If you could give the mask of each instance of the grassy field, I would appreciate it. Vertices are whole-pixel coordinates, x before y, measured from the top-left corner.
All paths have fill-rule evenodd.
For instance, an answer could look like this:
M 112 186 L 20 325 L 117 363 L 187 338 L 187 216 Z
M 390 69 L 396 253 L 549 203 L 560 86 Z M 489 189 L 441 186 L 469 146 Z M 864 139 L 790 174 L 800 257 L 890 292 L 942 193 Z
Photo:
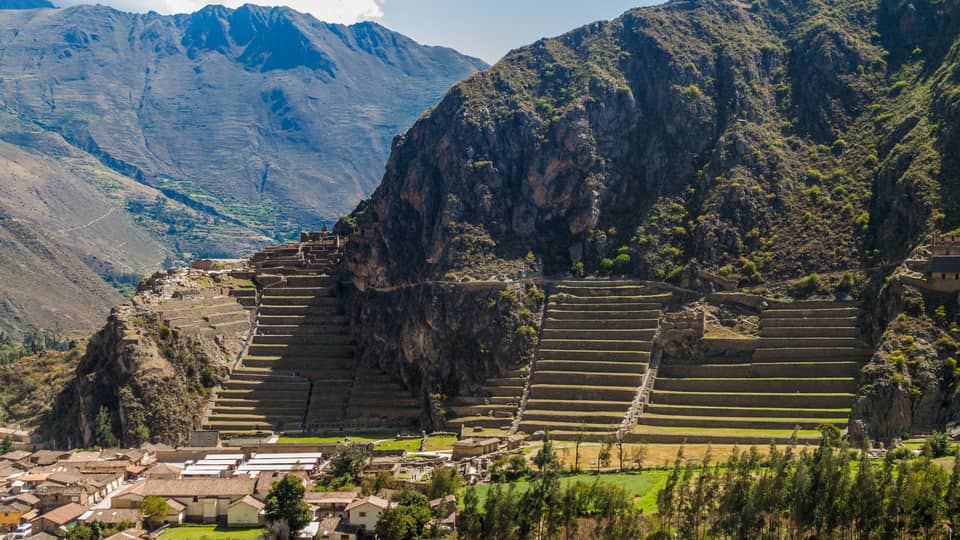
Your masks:
M 415 452 L 419 451 L 420 446 L 422 439 L 416 438 L 417 439 L 394 440 L 386 440 L 376 445 L 375 449 L 382 450 L 405 450 L 409 452 Z
M 344 440 L 345 435 L 335 435 L 333 436 L 321 436 L 317 437 L 305 436 L 285 436 L 279 438 L 278 444 L 330 444 L 340 442 Z M 393 435 L 385 433 L 369 433 L 365 434 L 355 434 L 348 435 L 351 441 L 356 442 L 373 442 L 385 439 L 392 439 Z
M 233 529 L 212 525 L 184 525 L 167 529 L 158 537 L 163 540 L 256 540 L 262 537 L 265 531 L 261 528 L 239 529 Z
M 670 472 L 659 470 L 649 470 L 641 473 L 595 474 L 584 474 L 565 476 L 561 479 L 562 486 L 578 482 L 587 483 L 602 482 L 622 488 L 633 498 L 635 503 L 646 513 L 656 512 L 656 498 L 658 491 L 663 488 Z M 482 484 L 475 487 L 481 507 L 492 485 L 488 484 Z M 523 491 L 529 488 L 529 483 L 525 480 L 512 483 L 517 489 Z M 505 488 L 511 484 L 505 484 L 501 486 Z
M 438 435 L 436 436 L 429 436 L 424 447 L 424 451 L 432 451 L 451 450 L 453 447 L 453 443 L 457 441 L 457 436 L 447 435 Z

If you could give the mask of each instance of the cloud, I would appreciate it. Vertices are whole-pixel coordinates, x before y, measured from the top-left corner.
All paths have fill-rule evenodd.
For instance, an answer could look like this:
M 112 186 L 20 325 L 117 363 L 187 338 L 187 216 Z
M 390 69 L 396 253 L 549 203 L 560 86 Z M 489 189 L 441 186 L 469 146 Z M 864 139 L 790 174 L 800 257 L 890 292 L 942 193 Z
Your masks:
M 195 12 L 211 2 L 231 7 L 238 7 L 246 3 L 263 3 L 269 5 L 284 5 L 299 11 L 309 13 L 321 20 L 333 23 L 350 24 L 366 20 L 378 19 L 383 16 L 383 4 L 385 0 L 277 0 L 262 2 L 251 0 L 98 0 L 93 2 L 88 0 L 53 0 L 56 5 L 63 7 L 81 4 L 98 3 L 110 6 L 124 11 L 139 12 L 155 11 L 163 14 L 186 13 Z

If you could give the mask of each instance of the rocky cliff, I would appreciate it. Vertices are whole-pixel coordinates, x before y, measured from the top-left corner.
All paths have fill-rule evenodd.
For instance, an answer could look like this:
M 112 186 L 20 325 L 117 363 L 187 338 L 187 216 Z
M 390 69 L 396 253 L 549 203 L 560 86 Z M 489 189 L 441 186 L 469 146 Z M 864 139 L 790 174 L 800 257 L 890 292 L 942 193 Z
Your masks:
M 212 391 L 243 349 L 251 324 L 248 314 L 234 298 L 226 295 L 237 282 L 225 276 L 190 270 L 173 270 L 147 279 L 131 302 L 114 308 L 105 326 L 91 338 L 76 370 L 75 378 L 59 396 L 50 421 L 45 427 L 50 438 L 65 447 L 110 445 L 96 423 L 102 409 L 108 413 L 110 431 L 121 443 L 136 445 L 149 441 L 177 445 L 185 443 L 190 430 L 198 428 L 204 407 Z M 240 324 L 221 329 L 217 323 L 229 315 Z

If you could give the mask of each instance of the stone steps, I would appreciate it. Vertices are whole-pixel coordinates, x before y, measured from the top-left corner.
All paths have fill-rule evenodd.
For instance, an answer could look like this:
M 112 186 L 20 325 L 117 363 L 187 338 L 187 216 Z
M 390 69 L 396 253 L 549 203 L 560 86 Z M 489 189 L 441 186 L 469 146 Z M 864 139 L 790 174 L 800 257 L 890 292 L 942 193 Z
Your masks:
M 564 328 L 560 329 L 554 328 L 550 324 L 551 328 L 543 330 L 541 338 L 551 340 L 555 339 L 564 340 L 600 340 L 609 341 L 613 340 L 636 341 L 649 341 L 653 339 L 656 329 L 576 329 Z
M 647 368 L 647 364 L 642 362 L 589 361 L 555 360 L 540 360 L 537 367 L 549 372 L 564 371 L 573 371 L 603 373 L 619 373 L 644 374 Z
M 258 328 L 282 326 L 304 326 L 323 325 L 327 324 L 332 325 L 344 325 L 348 324 L 345 316 L 341 315 L 331 316 L 329 315 L 321 316 L 305 314 L 295 315 L 267 315 L 260 313 L 258 319 Z
M 797 327 L 814 328 L 818 327 L 829 328 L 855 328 L 858 323 L 858 317 L 820 317 L 800 319 L 794 318 L 782 318 L 774 316 L 768 316 L 764 315 L 761 322 L 762 328 L 785 327 Z
M 796 319 L 821 318 L 856 318 L 859 314 L 859 309 L 855 307 L 822 308 L 818 307 L 780 307 L 772 309 L 768 307 L 763 312 L 772 318 L 783 319 L 791 318 Z
M 758 349 L 797 348 L 865 348 L 863 341 L 855 337 L 760 337 L 758 344 Z
M 569 320 L 569 319 L 590 320 L 624 319 L 645 320 L 655 320 L 659 318 L 659 311 L 650 310 L 636 311 L 608 310 L 581 310 L 570 308 L 551 308 L 548 313 L 550 319 Z
M 637 352 L 640 351 L 649 352 L 652 347 L 651 341 L 631 340 L 606 340 L 594 339 L 590 340 L 582 339 L 578 340 L 574 339 L 543 339 L 539 342 L 544 349 L 552 350 L 573 351 L 602 351 L 606 352 L 615 351 Z
M 764 326 L 761 330 L 761 338 L 810 338 L 819 337 L 842 338 L 858 338 L 860 334 L 859 328 L 853 326 L 831 327 L 824 327 L 802 326 L 795 327 L 791 326 Z
M 533 379 L 535 385 L 564 385 L 569 384 L 607 386 L 639 386 L 642 380 L 642 374 L 632 373 L 614 373 L 583 371 L 550 371 L 542 369 L 538 369 Z
M 341 357 L 353 354 L 354 350 L 354 346 L 346 344 L 334 345 L 282 344 L 251 344 L 248 348 L 248 354 L 251 356 L 322 356 Z
M 835 425 L 841 428 L 845 427 L 848 418 L 806 418 L 752 417 L 742 418 L 730 416 L 722 417 L 704 417 L 664 415 L 653 414 L 645 412 L 643 416 L 643 424 L 649 426 L 685 427 L 694 429 L 711 428 L 758 429 L 779 429 L 790 430 L 796 427 L 806 430 L 814 430 L 825 424 Z
M 843 393 L 854 394 L 858 388 L 855 378 L 811 378 L 807 379 L 779 378 L 674 378 L 658 377 L 656 384 L 657 390 L 681 392 L 702 392 L 785 393 L 793 392 L 798 393 L 816 392 L 823 393 Z
M 536 421 L 578 423 L 597 425 L 603 424 L 610 425 L 616 425 L 621 422 L 630 405 L 628 403 L 626 408 L 619 411 L 595 411 L 591 412 L 579 411 L 570 411 L 544 410 L 532 409 L 528 406 L 527 410 L 524 412 L 523 421 L 527 421 L 536 422 Z
M 314 335 L 327 334 L 348 335 L 350 332 L 349 326 L 345 324 L 330 324 L 314 323 L 316 324 L 294 325 L 257 325 L 257 336 L 278 335 L 288 336 L 297 335 Z
M 595 329 L 606 330 L 614 330 L 618 329 L 631 330 L 654 330 L 658 327 L 659 319 L 608 319 L 602 318 L 588 319 L 568 318 L 562 319 L 552 318 L 549 313 L 544 322 L 545 329 L 556 330 L 564 329 L 583 330 Z
M 531 395 L 537 399 L 564 400 L 611 401 L 631 402 L 637 391 L 637 386 L 601 386 L 579 385 L 540 384 L 534 383 L 531 388 Z
M 620 351 L 598 350 L 559 350 L 542 348 L 540 351 L 540 358 L 544 359 L 555 360 L 598 361 L 635 362 L 649 363 L 650 351 Z
M 708 406 L 721 408 L 726 407 L 794 408 L 816 408 L 821 409 L 851 407 L 855 395 L 851 393 L 784 393 L 758 392 L 754 393 L 736 392 L 720 392 L 716 391 L 700 392 L 668 391 L 660 389 L 658 379 L 651 394 L 651 402 L 657 404 Z
M 327 345 L 344 346 L 353 344 L 353 338 L 349 334 L 341 333 L 317 333 L 315 334 L 308 334 L 288 335 L 278 334 L 256 335 L 252 338 L 252 345 L 285 345 L 289 346 L 308 345 L 312 346 Z
M 740 407 L 720 407 L 684 405 L 670 405 L 659 403 L 651 403 L 646 406 L 644 414 L 668 415 L 702 417 L 712 416 L 717 417 L 723 417 L 730 416 L 740 418 L 751 418 L 755 417 L 774 418 L 849 418 L 850 408 L 817 409 L 813 408 L 762 408 Z
M 261 300 L 261 307 L 268 306 L 312 306 L 335 307 L 339 305 L 339 300 L 331 296 L 295 296 L 291 295 L 287 296 L 264 295 Z
M 660 367 L 658 376 L 664 378 L 717 378 L 721 377 L 736 378 L 756 377 L 761 378 L 801 378 L 838 377 L 855 378 L 859 372 L 859 363 L 851 361 L 844 362 L 781 362 L 736 364 L 732 363 L 684 365 L 671 364 Z
M 339 306 L 335 304 L 323 305 L 260 305 L 260 314 L 265 315 L 290 316 L 311 316 L 315 318 L 319 316 L 338 316 Z
M 755 350 L 753 358 L 757 361 L 801 361 L 805 360 L 816 361 L 862 361 L 869 358 L 872 354 L 872 350 L 864 347 L 813 347 L 797 348 L 783 347 L 781 348 L 759 348 Z
M 552 306 L 551 311 L 576 312 L 584 313 L 595 312 L 641 313 L 654 316 L 653 314 L 659 314 L 660 304 L 652 303 L 629 302 L 605 303 L 589 303 L 585 302 L 571 303 L 558 303 Z
M 610 412 L 625 411 L 623 401 L 607 401 L 573 400 L 537 399 L 528 399 L 527 409 L 542 410 L 582 412 L 597 412 L 601 411 Z

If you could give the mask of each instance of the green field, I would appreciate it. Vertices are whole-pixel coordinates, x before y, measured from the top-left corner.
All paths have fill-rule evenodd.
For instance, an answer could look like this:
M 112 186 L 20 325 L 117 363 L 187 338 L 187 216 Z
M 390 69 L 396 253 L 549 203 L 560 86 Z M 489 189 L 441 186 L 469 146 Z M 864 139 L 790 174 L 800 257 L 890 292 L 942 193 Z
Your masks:
M 262 537 L 265 531 L 263 528 L 255 528 L 245 529 L 241 528 L 233 529 L 212 525 L 183 525 L 167 529 L 158 537 L 163 540 L 256 540 Z
M 438 435 L 436 436 L 429 436 L 424 447 L 424 451 L 432 451 L 451 450 L 453 447 L 453 443 L 457 441 L 457 436 L 447 435 Z
M 306 436 L 302 437 L 296 436 L 285 436 L 279 438 L 278 444 L 334 444 L 344 440 L 345 435 L 337 435 L 333 436 L 328 436 L 312 437 Z M 392 438 L 392 435 L 382 433 L 380 434 L 364 434 L 348 435 L 351 441 L 356 442 L 375 442 L 380 440 Z
M 562 477 L 561 484 L 566 485 L 578 482 L 591 483 L 598 481 L 619 487 L 625 490 L 627 494 L 633 497 L 636 503 L 645 513 L 657 512 L 656 500 L 657 494 L 665 485 L 670 472 L 665 470 L 649 470 L 641 473 L 583 474 Z M 491 484 L 481 484 L 474 487 L 482 505 L 485 500 Z M 530 486 L 526 480 L 511 483 L 520 491 L 525 491 Z M 501 484 L 505 488 L 511 484 Z
M 405 450 L 409 452 L 415 452 L 419 451 L 420 446 L 422 439 L 417 437 L 416 439 L 396 440 L 385 440 L 378 444 L 374 447 L 379 450 Z

